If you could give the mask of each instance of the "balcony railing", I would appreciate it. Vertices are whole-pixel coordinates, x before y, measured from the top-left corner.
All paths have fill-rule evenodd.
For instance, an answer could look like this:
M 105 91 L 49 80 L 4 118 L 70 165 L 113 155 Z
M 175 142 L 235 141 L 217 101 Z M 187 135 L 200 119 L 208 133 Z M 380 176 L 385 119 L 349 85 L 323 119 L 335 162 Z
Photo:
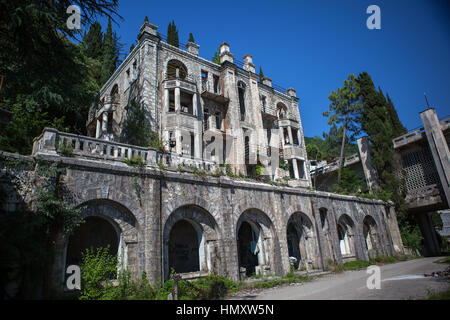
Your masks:
M 56 155 L 60 154 L 64 155 L 70 149 L 69 156 L 91 159 L 115 161 L 123 162 L 124 160 L 133 158 L 141 155 L 144 166 L 154 167 L 162 164 L 166 167 L 176 170 L 180 166 L 184 166 L 210 172 L 214 172 L 217 166 L 213 161 L 202 159 L 189 158 L 175 154 L 165 153 L 155 149 L 136 146 L 110 141 L 102 140 L 74 134 L 61 132 L 52 128 L 45 128 L 40 136 L 34 139 L 32 155 Z

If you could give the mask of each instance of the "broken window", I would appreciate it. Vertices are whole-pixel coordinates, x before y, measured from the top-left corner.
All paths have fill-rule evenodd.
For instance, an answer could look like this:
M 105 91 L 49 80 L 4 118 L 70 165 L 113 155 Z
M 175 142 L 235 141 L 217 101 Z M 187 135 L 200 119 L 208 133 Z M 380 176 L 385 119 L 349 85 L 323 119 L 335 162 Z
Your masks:
M 175 107 L 175 90 L 173 89 L 169 89 L 169 112 L 175 112 L 176 108 Z
M 217 129 L 221 130 L 221 114 L 220 112 L 216 112 L 215 114 L 215 118 L 216 128 Z
M 203 70 L 201 70 L 202 87 L 202 91 L 207 91 L 208 74 L 208 72 Z
M 266 110 L 266 97 L 262 95 L 261 94 L 260 99 L 262 107 L 262 111 L 265 113 L 267 113 Z
M 294 145 L 299 145 L 298 134 L 298 129 L 294 128 L 291 128 L 292 132 L 293 142 Z
M 214 92 L 215 94 L 219 94 L 220 89 L 219 84 L 219 77 L 215 75 L 213 77 Z
M 240 113 L 240 120 L 243 121 L 245 120 L 246 109 L 245 108 L 245 92 L 246 88 L 245 84 L 241 81 L 239 82 L 238 83 L 238 93 L 239 97 Z
M 170 60 L 167 65 L 167 79 L 185 79 L 187 75 L 187 69 L 183 63 L 177 60 Z
M 193 114 L 193 102 L 192 104 L 193 98 L 193 94 L 188 93 L 183 91 L 180 91 L 180 100 L 181 112 L 189 114 Z

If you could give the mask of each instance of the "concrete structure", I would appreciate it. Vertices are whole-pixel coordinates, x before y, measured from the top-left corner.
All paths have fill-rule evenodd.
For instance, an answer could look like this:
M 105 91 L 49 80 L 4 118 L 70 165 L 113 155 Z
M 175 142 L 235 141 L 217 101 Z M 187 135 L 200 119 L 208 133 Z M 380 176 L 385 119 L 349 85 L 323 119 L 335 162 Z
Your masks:
M 64 191 L 64 200 L 72 205 L 84 207 L 83 214 L 87 221 L 68 238 L 61 234 L 56 242 L 56 262 L 54 266 L 54 287 L 61 289 L 67 264 L 78 264 L 80 248 L 110 245 L 113 252 L 118 254 L 123 267 L 128 269 L 137 277 L 145 270 L 150 281 L 154 283 L 167 278 L 172 267 L 185 278 L 195 278 L 212 272 L 224 275 L 235 280 L 254 273 L 269 274 L 285 274 L 290 271 L 290 256 L 298 260 L 297 268 L 327 269 L 330 260 L 339 263 L 355 259 L 365 259 L 377 255 L 392 255 L 404 252 L 393 207 L 386 202 L 314 191 L 301 188 L 279 187 L 258 182 L 232 179 L 225 176 L 198 175 L 157 167 L 161 155 L 155 150 L 147 150 L 146 163 L 142 168 L 131 167 L 109 154 L 118 148 L 129 148 L 127 153 L 138 152 L 131 146 L 47 130 L 36 141 L 32 157 L 0 153 L 2 159 L 14 159 L 25 162 L 37 159 L 58 163 L 67 168 L 61 179 Z M 32 187 L 16 188 L 4 180 L 0 185 L 9 196 L 3 206 L 4 210 L 13 211 L 19 207 L 32 205 Z M 65 141 L 80 146 L 70 158 L 57 154 L 55 141 Z M 25 171 L 17 172 L 15 180 L 24 185 L 30 184 L 35 172 L 35 166 L 29 166 Z M 2 177 L 5 173 L 5 162 L 0 160 Z M 89 149 L 93 144 L 99 147 Z
M 220 47 L 220 65 L 199 57 L 199 45 L 191 42 L 186 45 L 186 50 L 179 49 L 164 42 L 157 35 L 157 27 L 146 21 L 140 31 L 138 44 L 103 87 L 100 93 L 100 104 L 91 108 L 87 125 L 89 135 L 93 137 L 116 142 L 127 142 L 122 126 L 127 116 L 127 109 L 133 98 L 146 108 L 152 129 L 158 133 L 172 153 L 197 161 L 210 160 L 221 166 L 229 164 L 236 175 L 255 175 L 257 164 L 266 167 L 265 177 L 273 180 L 285 176 L 290 176 L 292 185 L 306 187 L 311 186 L 303 133 L 299 110 L 299 100 L 294 89 L 290 88 L 281 92 L 279 88 L 272 85 L 271 78 L 264 78 L 263 83 L 259 83 L 251 55 L 245 54 L 243 63 L 236 61 L 230 49 L 230 45 L 224 42 Z M 290 163 L 290 172 L 282 172 L 278 164 L 280 159 Z
M 450 139 L 450 117 L 439 120 L 434 108 L 430 108 L 420 113 L 423 127 L 412 131 L 393 140 L 395 152 L 394 157 L 397 176 L 404 179 L 407 194 L 406 199 L 409 205 L 409 210 L 417 219 L 425 240 L 424 255 L 440 255 L 440 245 L 431 222 L 430 211 L 449 209 L 450 199 L 450 187 L 449 183 L 450 163 L 449 143 Z
M 242 67 L 237 66 L 227 43 L 220 45 L 220 66 L 198 56 L 199 46 L 189 42 L 185 51 L 166 44 L 156 34 L 157 27 L 147 22 L 141 28 L 139 43 L 101 90 L 101 106 L 91 108 L 87 126 L 90 136 L 81 136 L 46 128 L 34 141 L 32 155 L 28 157 L 0 152 L 0 158 L 22 163 L 38 160 L 58 163 L 66 168 L 60 179 L 63 201 L 83 208 L 82 214 L 86 221 L 69 237 L 59 234 L 55 243 L 56 250 L 52 286 L 60 292 L 68 264 L 80 264 L 80 251 L 89 247 L 109 246 L 111 253 L 117 253 L 122 269 L 127 269 L 138 278 L 144 270 L 152 283 L 167 279 L 172 268 L 184 278 L 196 278 L 212 273 L 221 274 L 235 280 L 254 274 L 287 274 L 290 270 L 290 261 L 296 261 L 294 268 L 327 269 L 330 262 L 342 263 L 351 260 L 403 253 L 403 247 L 392 203 L 308 190 L 310 179 L 296 93 L 291 87 L 284 94 L 275 89 L 268 77 L 258 84 L 251 55 L 245 55 Z M 12 212 L 23 206 L 32 208 L 36 177 L 39 172 L 34 165 L 7 171 L 8 161 L 0 161 L 0 186 L 10 196 L 2 205 L 4 210 Z M 148 121 L 170 147 L 169 152 L 126 144 L 121 127 L 127 116 L 127 108 L 133 99 L 141 103 L 148 112 Z M 250 174 L 260 162 L 266 169 L 271 180 L 286 174 L 293 178 L 288 186 L 280 186 L 253 180 L 240 180 L 224 175 L 224 163 L 213 144 L 219 141 L 225 145 L 225 161 L 237 173 Z M 283 172 L 278 166 L 279 156 L 290 164 L 290 172 Z M 137 167 L 127 165 L 127 160 L 140 156 L 142 163 Z M 262 129 L 281 129 L 280 135 L 274 130 L 272 135 Z
M 348 168 L 356 173 L 357 176 L 366 182 L 367 188 L 369 192 L 376 186 L 376 170 L 371 166 L 370 157 L 369 146 L 367 137 L 362 137 L 357 140 L 358 152 L 345 158 L 344 159 L 343 168 Z M 337 184 L 337 178 L 339 166 L 339 160 L 338 160 L 331 163 L 321 162 L 314 166 L 310 164 L 311 172 L 310 170 L 311 179 L 316 190 L 325 191 L 330 191 L 335 184 Z

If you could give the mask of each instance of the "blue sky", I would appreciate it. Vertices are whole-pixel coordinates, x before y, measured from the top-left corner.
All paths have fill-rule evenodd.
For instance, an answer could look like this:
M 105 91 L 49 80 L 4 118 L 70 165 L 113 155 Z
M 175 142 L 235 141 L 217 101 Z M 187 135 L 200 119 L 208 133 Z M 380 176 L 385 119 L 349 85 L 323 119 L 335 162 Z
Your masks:
M 426 109 L 424 93 L 441 118 L 450 114 L 450 0 L 401 0 L 379 1 L 352 0 L 256 1 L 205 1 L 121 0 L 118 13 L 125 19 L 112 27 L 120 35 L 125 54 L 133 43 L 146 14 L 151 22 L 159 27 L 159 32 L 166 35 L 169 22 L 174 20 L 179 32 L 180 42 L 186 43 L 191 31 L 200 47 L 200 56 L 210 60 L 220 43 L 227 41 L 235 58 L 241 60 L 246 53 L 251 54 L 258 70 L 261 65 L 264 73 L 280 86 L 295 88 L 300 99 L 300 110 L 305 136 L 322 135 L 322 131 L 328 131 L 327 119 L 321 114 L 328 109 L 330 92 L 341 86 L 348 75 L 368 71 L 375 84 L 390 95 L 398 112 L 401 122 L 410 130 L 421 125 L 419 112 Z M 366 28 L 367 7 L 374 4 L 381 8 L 381 30 L 370 30 Z M 102 26 L 106 30 L 106 21 L 102 20 Z

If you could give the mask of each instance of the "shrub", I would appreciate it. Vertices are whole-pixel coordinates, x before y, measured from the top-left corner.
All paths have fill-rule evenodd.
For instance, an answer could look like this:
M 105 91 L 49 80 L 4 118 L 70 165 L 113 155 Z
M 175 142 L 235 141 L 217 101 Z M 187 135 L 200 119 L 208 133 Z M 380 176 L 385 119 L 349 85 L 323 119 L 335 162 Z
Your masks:
M 145 165 L 143 159 L 141 155 L 138 155 L 138 156 L 131 158 L 126 158 L 123 162 L 130 166 L 139 167 L 143 167 Z
M 117 257 L 109 254 L 109 247 L 105 248 L 96 248 L 98 249 L 91 248 L 87 249 L 82 255 L 81 272 L 81 294 L 80 299 L 83 300 L 101 299 L 108 295 L 112 290 L 112 285 L 106 281 L 113 279 L 117 276 L 117 268 L 118 262 Z M 106 283 L 103 286 L 102 281 Z

